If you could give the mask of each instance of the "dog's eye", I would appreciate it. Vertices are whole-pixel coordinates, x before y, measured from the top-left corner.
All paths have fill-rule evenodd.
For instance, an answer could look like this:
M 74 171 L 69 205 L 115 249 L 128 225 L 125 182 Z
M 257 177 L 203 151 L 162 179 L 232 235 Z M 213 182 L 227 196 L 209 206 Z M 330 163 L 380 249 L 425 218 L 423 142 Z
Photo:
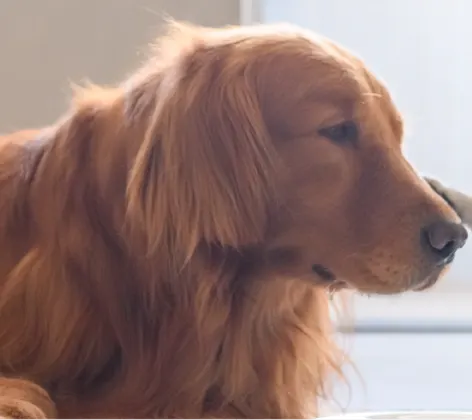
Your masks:
M 345 121 L 330 127 L 323 128 L 319 130 L 319 134 L 335 142 L 341 143 L 354 142 L 358 139 L 358 130 L 356 124 L 352 121 Z

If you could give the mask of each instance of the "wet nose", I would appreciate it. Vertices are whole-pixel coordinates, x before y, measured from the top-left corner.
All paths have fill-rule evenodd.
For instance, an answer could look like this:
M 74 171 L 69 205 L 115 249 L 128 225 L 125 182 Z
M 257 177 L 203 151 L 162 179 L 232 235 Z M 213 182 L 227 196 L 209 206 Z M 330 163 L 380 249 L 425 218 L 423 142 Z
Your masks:
M 468 237 L 467 231 L 462 224 L 446 221 L 441 221 L 429 225 L 424 230 L 424 235 L 425 239 L 424 244 L 426 251 L 430 254 L 437 260 L 438 264 L 447 264 L 452 261 L 456 251 L 464 246 Z

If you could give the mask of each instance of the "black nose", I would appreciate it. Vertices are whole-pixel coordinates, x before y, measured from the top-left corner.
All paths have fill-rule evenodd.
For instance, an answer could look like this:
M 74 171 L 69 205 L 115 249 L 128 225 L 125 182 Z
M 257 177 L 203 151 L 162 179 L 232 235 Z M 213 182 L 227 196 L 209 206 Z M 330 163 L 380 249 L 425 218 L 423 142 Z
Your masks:
M 428 252 L 433 255 L 439 264 L 446 264 L 453 260 L 452 259 L 456 251 L 464 246 L 468 237 L 467 231 L 462 224 L 444 221 L 431 224 L 424 229 L 425 245 Z

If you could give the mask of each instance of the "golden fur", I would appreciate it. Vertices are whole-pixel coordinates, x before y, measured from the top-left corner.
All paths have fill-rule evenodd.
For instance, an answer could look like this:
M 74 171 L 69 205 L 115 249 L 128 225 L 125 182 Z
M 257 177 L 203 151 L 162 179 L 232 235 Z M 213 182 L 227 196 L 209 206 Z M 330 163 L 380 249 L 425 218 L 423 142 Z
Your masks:
M 295 418 L 316 416 L 320 399 L 329 396 L 329 378 L 341 369 L 341 359 L 332 338 L 327 289 L 349 285 L 366 293 L 394 293 L 431 285 L 442 271 L 422 251 L 418 238 L 422 226 L 439 219 L 457 220 L 457 216 L 415 173 L 401 154 L 402 121 L 384 86 L 354 56 L 329 41 L 295 27 L 282 25 L 213 29 L 173 23 L 168 35 L 160 39 L 147 62 L 118 88 L 91 87 L 78 92 L 69 112 L 55 124 L 42 130 L 15 133 L 0 139 L 0 353 L 1 389 L 0 412 L 9 417 L 8 409 L 16 398 L 49 416 L 72 417 L 208 417 Z M 339 144 L 322 136 L 319 128 L 354 119 L 359 127 L 359 139 L 353 144 Z M 329 280 L 311 269 L 318 263 L 337 277 Z M 48 391 L 54 404 L 44 396 L 38 397 L 34 383 Z

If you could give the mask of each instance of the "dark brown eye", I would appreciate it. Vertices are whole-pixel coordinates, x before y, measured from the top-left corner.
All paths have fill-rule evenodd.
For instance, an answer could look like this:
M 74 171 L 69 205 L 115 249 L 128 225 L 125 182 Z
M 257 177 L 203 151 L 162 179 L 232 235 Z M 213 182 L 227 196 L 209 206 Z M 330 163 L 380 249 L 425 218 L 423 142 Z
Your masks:
M 330 127 L 323 128 L 319 130 L 319 134 L 324 137 L 332 141 L 339 143 L 353 143 L 357 141 L 358 137 L 358 130 L 356 124 L 352 121 L 345 121 L 341 123 Z

